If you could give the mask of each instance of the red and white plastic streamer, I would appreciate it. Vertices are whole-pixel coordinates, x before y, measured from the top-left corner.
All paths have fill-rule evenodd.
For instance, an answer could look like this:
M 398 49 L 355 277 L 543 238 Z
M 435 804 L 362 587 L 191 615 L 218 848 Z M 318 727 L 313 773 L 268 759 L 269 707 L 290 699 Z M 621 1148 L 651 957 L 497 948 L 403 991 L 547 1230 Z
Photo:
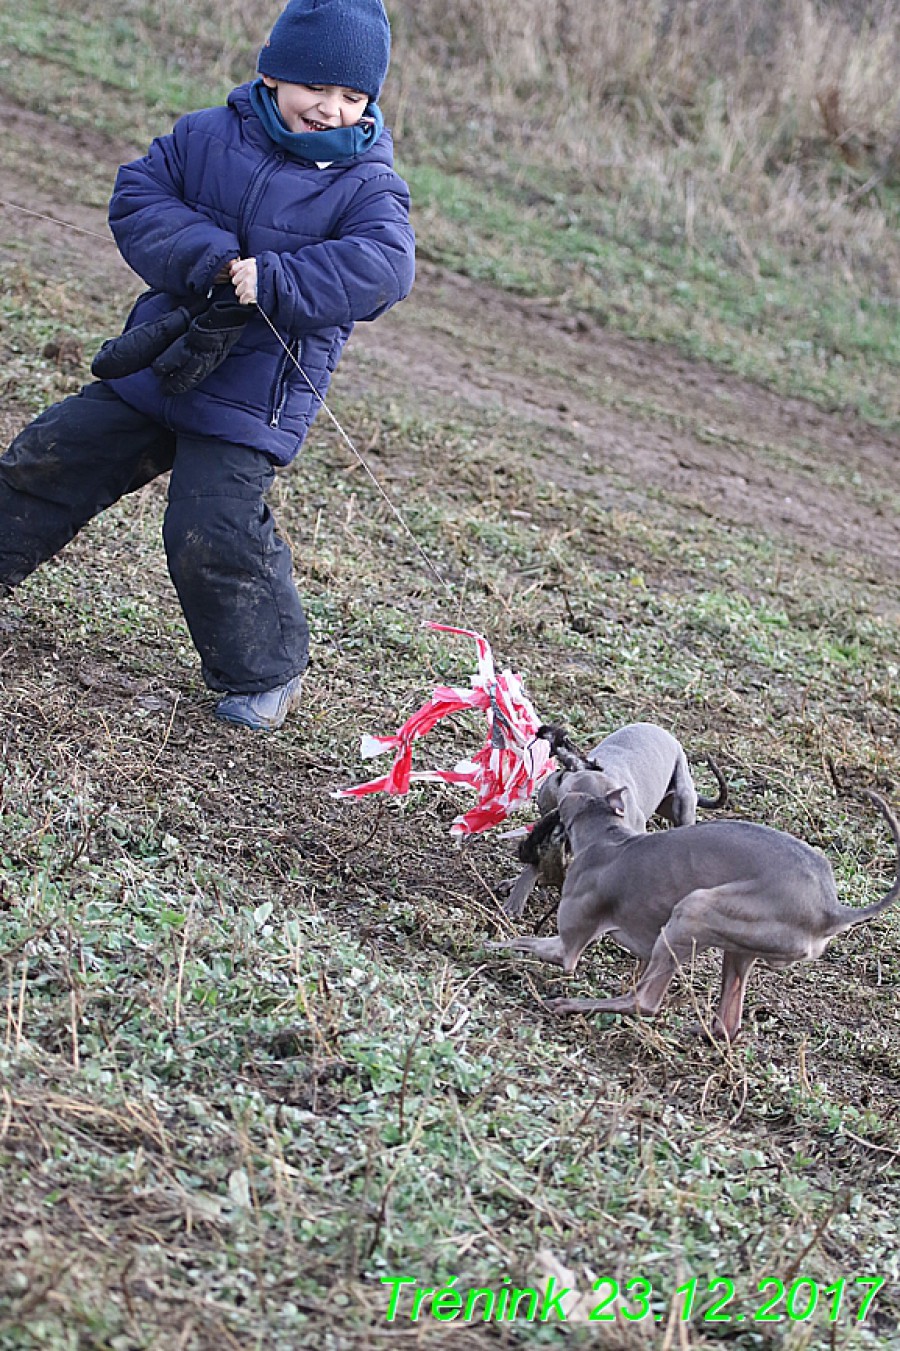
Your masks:
M 477 805 L 451 823 L 450 834 L 459 838 L 484 831 L 502 823 L 514 809 L 527 803 L 541 783 L 556 767 L 546 740 L 534 738 L 541 723 L 527 695 L 520 677 L 507 669 L 497 674 L 488 641 L 477 632 L 427 621 L 428 629 L 470 637 L 477 645 L 478 667 L 469 689 L 439 685 L 421 707 L 391 736 L 363 736 L 360 754 L 366 759 L 392 751 L 396 753 L 389 773 L 360 785 L 335 792 L 334 797 L 359 797 L 378 792 L 404 796 L 413 781 L 432 781 L 469 786 L 478 793 Z M 483 747 L 469 760 L 460 761 L 452 770 L 412 770 L 413 744 L 447 716 L 472 709 L 484 711 L 487 719 L 487 736 Z

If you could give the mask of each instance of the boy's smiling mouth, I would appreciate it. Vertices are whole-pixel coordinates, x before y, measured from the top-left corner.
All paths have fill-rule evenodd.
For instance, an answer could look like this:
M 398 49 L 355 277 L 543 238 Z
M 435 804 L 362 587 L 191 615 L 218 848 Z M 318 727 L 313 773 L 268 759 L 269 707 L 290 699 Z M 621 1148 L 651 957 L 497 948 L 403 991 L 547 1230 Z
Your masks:
M 329 124 L 316 121 L 304 116 L 303 121 L 307 129 L 314 132 L 328 130 L 329 128 Z

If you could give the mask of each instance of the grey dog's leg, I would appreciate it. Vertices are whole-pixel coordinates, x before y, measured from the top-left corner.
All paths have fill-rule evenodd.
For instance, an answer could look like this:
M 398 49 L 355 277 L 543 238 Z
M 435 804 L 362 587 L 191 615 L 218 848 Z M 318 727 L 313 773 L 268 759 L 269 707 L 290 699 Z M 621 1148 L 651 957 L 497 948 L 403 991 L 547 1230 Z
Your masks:
M 676 828 L 696 824 L 697 812 L 697 793 L 686 757 L 682 749 L 679 754 L 670 785 L 670 794 L 668 818 Z
M 720 1000 L 717 1012 L 715 1031 L 726 1038 L 730 1042 L 735 1040 L 741 1028 L 743 1004 L 749 974 L 756 960 L 755 956 L 725 951 L 723 957 L 722 976 Z
M 522 870 L 519 875 L 514 881 L 507 897 L 502 904 L 503 911 L 511 918 L 520 917 L 524 911 L 526 902 L 537 880 L 538 870 L 534 865 L 528 864 Z
M 492 950 L 508 950 L 529 953 L 548 963 L 565 967 L 565 949 L 560 937 L 538 937 L 523 935 L 508 940 L 487 942 L 485 946 Z
M 599 919 L 592 908 L 583 904 L 579 893 L 564 889 L 558 915 L 558 935 L 554 937 L 521 936 L 499 942 L 488 943 L 488 947 L 529 953 L 548 963 L 561 966 L 567 974 L 573 974 L 581 954 L 590 943 L 610 926 Z
M 548 1001 L 547 1006 L 556 1013 L 590 1012 L 635 1013 L 653 1016 L 658 1012 L 671 982 L 680 966 L 708 945 L 698 940 L 697 924 L 690 916 L 676 913 L 662 929 L 654 944 L 650 959 L 634 990 L 622 995 L 599 1000 L 561 998 Z M 679 907 L 686 906 L 696 914 L 696 908 L 704 905 L 709 892 L 697 891 L 686 897 Z

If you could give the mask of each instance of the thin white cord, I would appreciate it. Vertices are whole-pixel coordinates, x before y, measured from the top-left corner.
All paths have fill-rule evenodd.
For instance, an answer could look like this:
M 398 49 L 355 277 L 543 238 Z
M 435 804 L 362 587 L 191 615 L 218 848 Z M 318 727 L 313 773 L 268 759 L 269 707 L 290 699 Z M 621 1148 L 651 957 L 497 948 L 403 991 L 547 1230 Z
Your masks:
M 422 559 L 438 582 L 444 587 L 448 594 L 452 596 L 452 587 L 443 577 L 417 539 L 398 508 L 394 504 L 354 443 L 300 364 L 292 351 L 270 318 L 261 307 L 257 307 L 259 313 L 266 322 L 288 356 L 298 370 L 339 434 L 378 492 L 404 531 L 409 537 Z
M 0 198 L 0 206 L 7 207 L 32 217 L 63 226 L 71 230 L 102 240 L 107 243 L 113 243 L 110 236 L 75 224 L 60 218 L 23 207 L 4 198 Z

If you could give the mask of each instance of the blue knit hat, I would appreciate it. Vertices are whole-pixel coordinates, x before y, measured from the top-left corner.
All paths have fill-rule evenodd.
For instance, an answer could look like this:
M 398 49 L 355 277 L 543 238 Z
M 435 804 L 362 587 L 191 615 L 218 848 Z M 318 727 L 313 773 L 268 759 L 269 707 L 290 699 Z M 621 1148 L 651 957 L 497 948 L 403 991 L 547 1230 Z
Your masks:
M 258 69 L 261 74 L 292 83 L 341 86 L 366 93 L 373 102 L 377 99 L 387 71 L 390 53 L 390 27 L 382 0 L 291 0 L 277 20 L 259 56 Z

